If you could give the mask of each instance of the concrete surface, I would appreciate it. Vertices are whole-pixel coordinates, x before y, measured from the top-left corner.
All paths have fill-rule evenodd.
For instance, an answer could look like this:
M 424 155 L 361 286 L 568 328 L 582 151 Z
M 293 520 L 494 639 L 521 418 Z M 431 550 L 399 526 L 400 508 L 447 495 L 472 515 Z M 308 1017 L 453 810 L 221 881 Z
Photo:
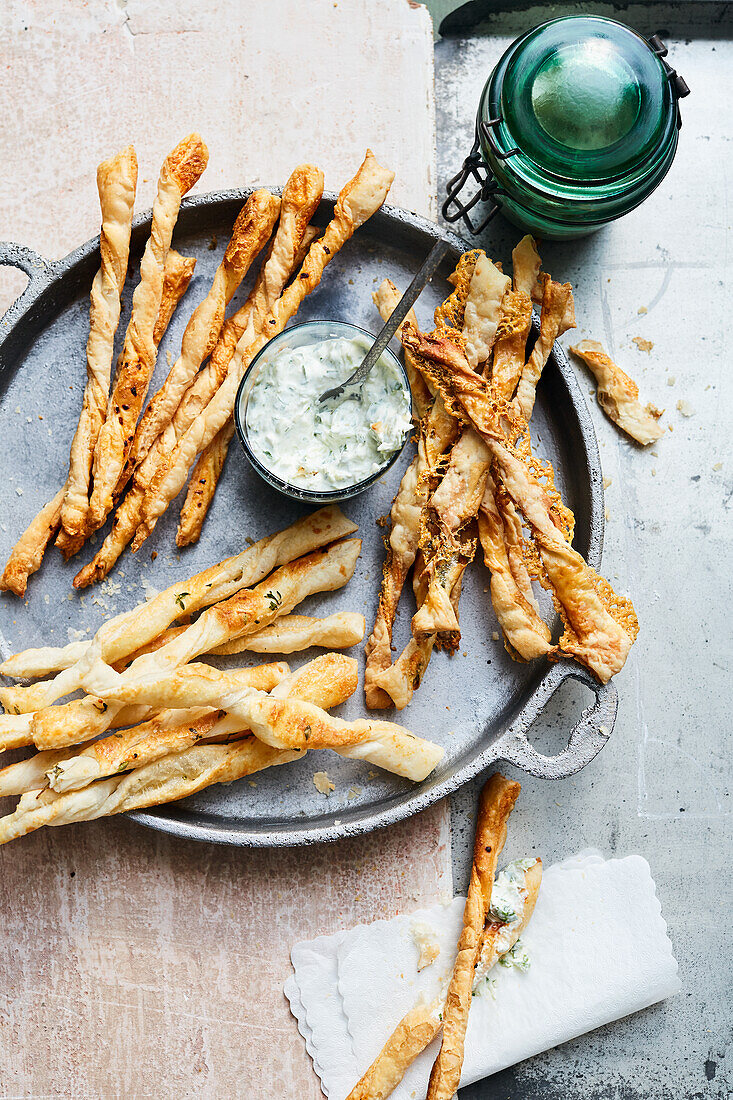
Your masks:
M 729 779 L 731 666 L 730 583 L 732 483 L 730 436 L 733 383 L 729 343 L 731 280 L 729 184 L 733 127 L 733 51 L 723 35 L 733 33 L 730 24 L 704 36 L 669 38 L 670 61 L 687 79 L 693 94 L 682 103 L 683 125 L 678 156 L 666 181 L 640 209 L 594 236 L 575 243 L 546 243 L 541 250 L 547 271 L 574 284 L 578 331 L 563 338 L 566 344 L 585 336 L 599 339 L 640 385 L 642 397 L 666 408 L 664 423 L 674 428 L 644 452 L 623 438 L 595 404 L 590 377 L 584 372 L 601 448 L 608 514 L 603 572 L 634 599 L 641 625 L 639 640 L 617 682 L 622 703 L 613 737 L 599 757 L 576 777 L 554 784 L 526 779 L 510 830 L 507 857 L 537 852 L 548 863 L 591 843 L 609 855 L 639 852 L 649 860 L 680 968 L 684 991 L 675 999 L 586 1036 L 461 1092 L 461 1100 L 520 1098 L 624 1100 L 724 1099 L 733 1089 L 729 1028 L 731 1009 L 727 915 L 730 911 L 730 794 Z M 495 18 L 466 37 L 446 38 L 435 44 L 439 204 L 446 179 L 456 172 L 472 143 L 475 112 L 482 86 L 509 41 L 524 29 L 562 11 L 558 4 Z M 454 890 L 465 889 L 476 796 L 475 786 L 452 799 Z M 560 746 L 582 701 L 569 686 L 536 732 L 544 752 Z M 497 217 L 479 241 L 492 257 L 507 260 L 518 231 Z M 649 4 L 648 21 L 665 27 L 664 14 Z M 648 355 L 630 342 L 637 335 L 654 342 Z M 686 418 L 675 406 L 685 400 L 694 413 Z

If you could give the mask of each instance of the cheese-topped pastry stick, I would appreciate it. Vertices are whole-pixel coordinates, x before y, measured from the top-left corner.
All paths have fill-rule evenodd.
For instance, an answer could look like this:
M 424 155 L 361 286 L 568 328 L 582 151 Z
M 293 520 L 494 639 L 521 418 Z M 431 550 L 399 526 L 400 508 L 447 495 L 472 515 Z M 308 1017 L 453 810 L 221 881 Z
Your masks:
M 196 455 L 208 445 L 232 413 L 237 390 L 244 373 L 254 357 L 270 338 L 278 334 L 296 313 L 304 298 L 316 288 L 328 263 L 361 225 L 383 204 L 395 174 L 381 167 L 368 149 L 365 159 L 354 178 L 342 189 L 336 204 L 333 218 L 329 223 L 322 238 L 311 246 L 298 276 L 285 290 L 270 309 L 262 335 L 250 343 L 248 330 L 241 336 L 224 382 L 201 415 L 193 422 L 178 442 L 168 461 L 158 472 L 143 505 L 143 519 L 133 541 L 133 549 L 137 549 L 150 534 L 160 516 L 182 488 L 188 471 Z
M 465 429 L 451 450 L 447 468 L 423 510 L 421 547 L 425 556 L 428 585 L 422 602 L 412 621 L 413 634 L 417 637 L 424 634 L 444 634 L 447 649 L 455 650 L 460 638 L 457 610 L 452 599 L 457 570 L 472 560 L 476 539 L 466 532 L 477 513 L 482 499 L 490 462 L 487 446 L 474 431 Z M 461 329 L 446 330 L 460 340 L 467 357 L 474 365 L 485 364 L 491 354 L 502 312 L 502 301 L 511 284 L 509 279 L 479 250 L 468 290 Z
M 647 445 L 656 441 L 664 432 L 659 420 L 663 412 L 650 403 L 645 406 L 640 405 L 638 386 L 606 353 L 601 343 L 593 340 L 583 340 L 579 344 L 570 347 L 570 351 L 584 361 L 597 380 L 597 400 L 606 415 L 625 432 L 640 444 Z
M 205 517 L 212 502 L 234 432 L 234 423 L 232 416 L 202 452 L 193 470 L 186 497 L 180 513 L 180 520 L 176 536 L 176 544 L 180 547 L 191 544 L 199 539 Z M 252 295 L 252 315 L 258 333 L 265 320 L 259 301 L 267 301 L 265 295 L 274 294 L 276 285 L 265 264 L 261 270 L 262 281 L 255 284 Z M 315 226 L 308 226 L 292 263 L 292 270 L 296 270 L 301 264 L 311 244 L 320 232 Z M 283 265 L 279 274 L 280 279 L 285 269 Z
M 28 577 L 37 571 L 41 564 L 47 547 L 60 528 L 63 503 L 68 483 L 42 508 L 13 548 L 0 581 L 0 590 L 9 590 L 21 597 L 25 594 Z M 175 309 L 187 288 L 193 273 L 195 259 L 185 258 L 171 249 L 166 262 L 163 297 L 154 333 L 156 345 L 160 342 Z M 59 534 L 58 544 L 67 556 L 79 549 L 83 542 L 83 536 L 65 537 L 63 529 Z
M 455 419 L 446 411 L 441 396 L 437 395 L 431 400 L 420 422 L 417 455 L 403 477 L 391 510 L 391 531 L 388 539 L 378 606 L 373 630 L 366 647 L 365 700 L 369 709 L 388 707 L 393 702 L 401 709 L 393 692 L 399 697 L 403 707 L 408 702 L 419 676 L 414 668 L 414 642 L 408 643 L 405 659 L 392 663 L 392 632 L 402 589 L 418 553 L 421 517 L 438 468 L 460 429 Z M 435 326 L 462 325 L 466 303 L 479 252 L 473 251 L 462 255 L 450 280 L 456 289 L 435 311 Z M 432 651 L 433 642 L 421 639 L 419 659 L 423 672 Z M 413 372 L 419 369 L 412 363 L 411 352 L 405 349 L 405 359 L 411 363 Z M 381 295 L 382 308 L 386 308 L 387 296 Z M 428 381 L 424 388 L 431 394 Z
M 280 700 L 255 689 L 240 686 L 224 672 L 212 668 L 194 675 L 178 675 L 186 669 L 176 669 L 167 674 L 149 675 L 130 681 L 128 673 L 119 674 L 101 661 L 93 663 L 87 678 L 90 689 L 114 705 L 121 700 L 135 699 L 153 706 L 215 706 L 245 721 L 256 737 L 274 748 L 307 750 L 320 748 L 353 749 L 348 755 L 364 760 L 416 782 L 423 780 L 442 758 L 443 748 L 417 737 L 403 727 L 387 722 L 360 720 L 349 722 L 330 716 L 322 709 L 297 699 Z
M 499 397 L 510 399 L 513 395 L 524 367 L 526 347 L 532 320 L 532 303 L 529 295 L 519 290 L 515 289 L 507 291 L 502 301 L 502 313 L 497 330 L 490 378 L 493 389 Z
M 333 505 L 321 509 L 285 528 L 261 539 L 240 553 L 186 579 L 176 582 L 150 600 L 105 622 L 96 635 L 102 646 L 102 658 L 109 663 L 114 663 L 135 652 L 157 637 L 177 618 L 229 598 L 244 588 L 258 583 L 273 570 L 321 547 L 353 533 L 357 526 L 345 517 L 338 507 Z M 71 643 L 67 646 L 24 650 L 0 664 L 0 673 L 16 678 L 37 676 L 72 667 L 89 652 L 91 644 L 91 640 Z M 81 681 L 72 678 L 62 682 L 63 694 L 75 690 Z
M 514 248 L 512 252 L 513 276 L 513 284 L 515 291 L 520 292 L 536 302 L 541 302 L 543 295 L 543 286 L 540 279 L 541 261 L 535 241 L 531 235 L 525 235 Z
M 137 157 L 131 145 L 97 168 L 97 184 L 102 218 L 100 236 L 101 265 L 92 283 L 90 309 L 90 330 L 86 348 L 87 378 L 82 408 L 71 448 L 69 473 L 61 516 L 63 528 L 71 536 L 83 535 L 89 502 L 89 484 L 95 443 L 107 411 L 114 340 L 120 314 L 120 299 L 127 272 L 132 218 L 137 179 Z
M 441 1027 L 444 1010 L 444 999 L 440 997 L 429 1003 L 419 1004 L 404 1016 L 375 1060 L 345 1100 L 386 1100 L 402 1079 L 408 1068 L 437 1035 Z M 482 935 L 478 961 L 473 976 L 472 991 L 475 992 L 497 961 L 514 948 L 532 915 L 541 883 L 542 865 L 540 859 L 518 860 L 498 874 L 492 888 L 492 907 L 497 894 L 502 895 L 508 887 L 512 900 L 518 903 L 518 912 L 502 912 L 502 919 L 498 919 L 490 908 Z
M 0 796 L 19 794 L 50 785 L 57 790 L 74 789 L 103 776 L 112 775 L 128 769 L 120 767 L 123 762 L 136 767 L 166 754 L 194 744 L 206 736 L 221 717 L 220 712 L 205 708 L 158 711 L 143 722 L 92 742 L 63 749 L 42 751 L 27 759 L 0 769 Z M 273 688 L 290 675 L 287 663 L 279 662 L 250 669 L 232 669 L 230 675 L 244 683 L 266 690 Z M 186 666 L 196 672 L 197 665 Z
M 516 389 L 516 400 L 523 416 L 527 421 L 531 417 L 534 405 L 537 384 L 556 339 L 570 328 L 576 328 L 572 290 L 570 283 L 562 284 L 554 282 L 549 275 L 543 273 L 540 277 L 543 289 L 540 323 L 540 332 L 528 360 L 523 369 Z
M 170 249 L 165 262 L 162 299 L 153 334 L 153 341 L 157 349 L 179 303 L 185 294 L 192 279 L 196 264 L 196 259 L 192 257 L 184 257 L 174 249 Z M 55 544 L 57 545 L 67 560 L 80 550 L 86 539 L 86 529 L 77 534 L 71 535 L 62 527 Z
M 216 271 L 209 291 L 193 312 L 183 333 L 180 355 L 173 365 L 163 385 L 151 399 L 140 420 L 121 479 L 125 483 L 133 468 L 141 461 L 160 432 L 170 421 L 188 385 L 204 360 L 214 349 L 224 322 L 225 310 L 256 257 L 268 241 L 280 210 L 280 199 L 264 189 L 259 189 L 249 197 L 239 213 L 223 257 Z
M 497 470 L 509 495 L 530 526 L 544 573 L 554 594 L 556 606 L 565 623 L 565 632 L 552 653 L 563 651 L 587 666 L 604 683 L 622 667 L 638 632 L 638 623 L 631 601 L 615 594 L 607 581 L 590 568 L 570 544 L 572 514 L 564 506 L 552 484 L 542 484 L 535 472 L 539 465 L 529 451 L 521 452 L 508 440 L 505 423 L 513 415 L 492 393 L 487 381 L 471 370 L 461 349 L 448 339 L 438 340 L 423 336 L 407 328 L 404 338 L 415 353 L 420 364 L 457 415 L 471 422 L 488 445 Z M 515 419 L 515 429 L 527 436 L 526 422 Z M 551 476 L 551 469 L 544 466 L 540 472 L 546 480 Z
M 191 475 L 186 498 L 181 510 L 176 536 L 176 546 L 182 547 L 192 544 L 199 539 L 204 518 L 211 503 L 228 451 L 229 446 L 235 430 L 233 419 L 230 418 L 200 455 Z
M 280 220 L 274 239 L 245 304 L 225 322 L 208 363 L 200 370 L 187 389 L 174 415 L 134 472 L 133 483 L 115 515 L 112 529 L 94 558 L 75 577 L 73 586 L 80 588 L 104 578 L 132 539 L 140 522 L 144 500 L 160 466 L 164 464 L 185 431 L 207 405 L 226 377 L 229 365 L 240 337 L 254 325 L 258 335 L 267 316 L 266 305 L 270 295 L 279 293 L 289 276 L 288 262 L 305 238 L 313 239 L 307 223 L 320 202 L 323 188 L 323 176 L 319 169 L 311 165 L 301 165 L 291 175 L 283 191 L 280 209 Z
M 541 618 L 521 552 L 521 523 L 509 500 L 503 501 L 504 511 L 500 510 L 496 495 L 503 493 L 489 474 L 478 517 L 479 536 L 483 549 L 485 563 L 491 574 L 490 587 L 492 604 L 507 644 L 522 660 L 529 660 L 549 653 L 551 649 L 551 631 Z
M 164 267 L 182 198 L 200 178 L 208 162 L 208 150 L 198 134 L 192 134 L 181 142 L 166 158 L 159 177 L 157 194 L 152 213 L 151 232 L 140 266 L 140 281 L 133 294 L 132 311 L 108 404 L 106 419 L 100 430 L 94 454 L 93 473 L 94 484 L 89 507 L 88 528 L 95 530 L 102 525 L 112 507 L 114 490 L 132 444 L 135 428 L 155 366 L 156 354 L 153 332 L 162 296 Z
M 440 1050 L 431 1073 L 426 1100 L 451 1100 L 458 1088 L 463 1060 L 464 1042 L 476 965 L 479 960 L 485 923 L 490 904 L 498 858 L 506 839 L 507 821 L 520 791 L 520 785 L 495 772 L 487 782 L 480 795 L 472 869 L 457 954 L 447 994 L 443 1016 L 443 1036 Z
M 310 594 L 338 589 L 347 583 L 353 573 L 361 545 L 360 540 L 350 540 L 299 559 L 282 567 L 261 584 L 209 609 L 180 635 L 157 651 L 140 655 L 125 672 L 117 686 L 118 699 L 101 705 L 93 687 L 88 687 L 96 680 L 89 671 L 90 663 L 102 663 L 97 659 L 102 645 L 97 639 L 77 669 L 82 686 L 91 693 L 85 698 L 59 706 L 49 706 L 34 712 L 31 721 L 32 740 L 41 749 L 65 745 L 89 736 L 89 729 L 98 734 L 104 731 L 124 702 L 123 695 L 132 700 L 136 695 L 139 681 L 149 676 L 157 676 L 180 664 L 184 664 L 212 647 L 256 630 L 289 611 Z

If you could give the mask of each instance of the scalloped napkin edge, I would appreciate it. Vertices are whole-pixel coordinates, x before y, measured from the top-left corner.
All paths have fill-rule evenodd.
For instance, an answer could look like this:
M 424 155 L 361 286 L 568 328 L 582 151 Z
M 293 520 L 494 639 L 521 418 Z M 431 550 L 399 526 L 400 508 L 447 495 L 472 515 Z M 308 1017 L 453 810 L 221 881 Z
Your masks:
M 536 909 L 522 938 L 532 961 L 527 973 L 498 965 L 472 1000 L 461 1086 L 466 1085 L 591 1030 L 656 1003 L 680 991 L 677 968 L 649 866 L 638 854 L 606 861 L 596 849 L 587 849 L 545 870 Z M 294 972 L 283 988 L 325 1093 L 332 1100 L 343 1100 L 380 1049 L 399 1020 L 419 999 L 437 996 L 452 968 L 465 899 L 454 897 L 453 902 L 296 944 L 291 951 Z M 394 1100 L 412 1100 L 423 1095 L 439 1043 L 438 1038 L 413 1064 L 393 1094 Z M 435 963 L 417 974 L 418 949 L 412 931 L 415 921 L 430 927 L 442 950 Z

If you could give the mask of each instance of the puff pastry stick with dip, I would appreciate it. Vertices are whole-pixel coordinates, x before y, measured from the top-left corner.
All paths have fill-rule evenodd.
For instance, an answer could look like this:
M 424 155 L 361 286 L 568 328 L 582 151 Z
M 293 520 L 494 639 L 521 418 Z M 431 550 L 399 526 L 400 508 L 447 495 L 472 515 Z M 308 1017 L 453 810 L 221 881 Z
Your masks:
M 386 1100 L 403 1078 L 408 1068 L 440 1031 L 444 1009 L 444 999 L 438 998 L 432 1002 L 419 1004 L 403 1017 L 375 1060 L 345 1100 Z M 483 932 L 478 962 L 474 971 L 472 991 L 476 992 L 496 962 L 513 949 L 530 920 L 539 891 L 542 873 L 541 859 L 520 860 L 499 873 L 492 888 L 492 900 L 495 891 L 502 888 L 511 875 L 511 893 L 521 900 L 518 913 L 513 913 L 510 919 L 495 920 L 490 909 Z
M 21 597 L 25 594 L 28 578 L 39 569 L 48 546 L 53 538 L 59 532 L 63 503 L 68 485 L 68 480 L 56 496 L 44 506 L 28 527 L 13 549 L 0 579 L 0 590 L 8 590 Z M 163 296 L 153 338 L 159 343 L 181 298 L 185 293 L 193 273 L 195 259 L 182 257 L 179 253 L 171 250 L 166 261 Z M 75 537 L 61 543 L 68 553 L 73 552 L 79 545 Z
M 90 330 L 86 348 L 87 379 L 80 416 L 71 446 L 69 473 L 61 516 L 63 530 L 71 537 L 84 535 L 89 501 L 89 486 L 95 444 L 107 411 L 115 335 L 120 317 L 121 297 L 127 272 L 133 211 L 137 180 L 138 165 L 135 149 L 131 145 L 99 165 L 96 176 L 101 213 L 100 248 L 101 263 L 92 285 L 90 299 Z
M 112 664 L 136 652 L 163 633 L 183 612 L 190 614 L 229 598 L 244 588 L 257 584 L 275 569 L 318 548 L 355 533 L 356 525 L 345 517 L 338 506 L 332 505 L 313 512 L 286 528 L 266 536 L 236 555 L 226 559 L 191 577 L 175 582 L 153 598 L 103 623 L 96 636 L 102 644 L 102 657 Z M 90 650 L 91 640 L 70 643 L 63 647 L 46 647 L 24 650 L 0 663 L 0 674 L 16 678 L 41 676 L 75 666 Z M 56 699 L 78 687 L 80 683 L 78 673 L 55 695 Z
M 225 380 L 204 411 L 190 426 L 179 441 L 166 464 L 158 472 L 143 505 L 143 519 L 133 541 L 133 549 L 137 549 L 151 533 L 158 519 L 183 486 L 189 469 L 195 458 L 211 441 L 232 413 L 240 381 L 257 352 L 292 319 L 304 299 L 319 284 L 326 266 L 359 227 L 383 204 L 395 174 L 381 167 L 368 149 L 365 159 L 354 177 L 340 192 L 332 218 L 322 237 L 311 246 L 297 278 L 291 282 L 274 304 L 267 318 L 263 334 L 251 343 L 247 331 L 240 337 Z
M 597 400 L 606 415 L 628 435 L 643 446 L 653 443 L 664 433 L 659 421 L 663 412 L 650 403 L 645 406 L 640 405 L 638 385 L 615 364 L 598 341 L 584 340 L 578 344 L 570 347 L 570 351 L 585 362 L 597 380 Z
M 445 1002 L 441 1047 L 431 1073 L 426 1100 L 451 1100 L 458 1088 L 463 1060 L 465 1035 L 476 967 L 479 961 L 499 855 L 505 844 L 508 818 L 519 794 L 520 785 L 496 772 L 487 782 L 480 795 L 473 861 L 458 950 Z
M 153 332 L 162 297 L 164 268 L 182 198 L 199 179 L 208 162 L 208 150 L 198 134 L 187 136 L 168 156 L 161 169 L 152 215 L 151 232 L 140 264 L 140 280 L 133 294 L 131 315 L 108 404 L 106 419 L 100 430 L 95 449 L 93 468 L 93 489 L 90 501 L 87 530 L 95 530 L 101 526 L 112 507 L 114 491 L 133 441 L 135 428 L 155 366 L 156 354 Z
M 159 469 L 189 426 L 203 410 L 224 380 L 239 339 L 252 326 L 260 332 L 267 284 L 269 294 L 277 284 L 278 277 L 285 281 L 287 259 L 292 253 L 297 233 L 306 234 L 308 221 L 322 197 L 323 179 L 321 170 L 309 165 L 301 165 L 290 176 L 283 191 L 280 208 L 280 221 L 267 257 L 243 306 L 224 323 L 218 340 L 208 362 L 192 380 L 172 418 L 134 472 L 132 485 L 115 513 L 112 529 L 97 554 L 74 578 L 74 586 L 79 588 L 104 578 L 134 536 L 141 519 L 144 500 Z

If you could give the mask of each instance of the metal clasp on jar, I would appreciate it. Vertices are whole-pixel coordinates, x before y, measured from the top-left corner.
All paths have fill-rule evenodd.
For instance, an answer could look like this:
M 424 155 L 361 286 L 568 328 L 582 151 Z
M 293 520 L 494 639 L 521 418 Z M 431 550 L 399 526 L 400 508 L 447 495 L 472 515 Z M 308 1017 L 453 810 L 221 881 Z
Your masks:
M 462 169 L 446 183 L 446 198 L 441 209 L 442 217 L 449 223 L 453 223 L 461 219 L 472 234 L 476 235 L 482 232 L 500 209 L 499 205 L 494 201 L 488 213 L 479 225 L 475 226 L 470 216 L 470 211 L 474 209 L 479 202 L 486 202 L 498 195 L 507 194 L 497 182 L 493 174 L 489 169 L 480 150 L 479 129 L 497 159 L 503 161 L 521 151 L 517 147 L 504 152 L 498 148 L 492 129 L 501 122 L 500 118 L 479 121 L 477 125 L 477 134 L 470 154 L 464 161 Z M 479 190 L 466 202 L 461 201 L 460 194 L 470 177 L 479 184 Z

